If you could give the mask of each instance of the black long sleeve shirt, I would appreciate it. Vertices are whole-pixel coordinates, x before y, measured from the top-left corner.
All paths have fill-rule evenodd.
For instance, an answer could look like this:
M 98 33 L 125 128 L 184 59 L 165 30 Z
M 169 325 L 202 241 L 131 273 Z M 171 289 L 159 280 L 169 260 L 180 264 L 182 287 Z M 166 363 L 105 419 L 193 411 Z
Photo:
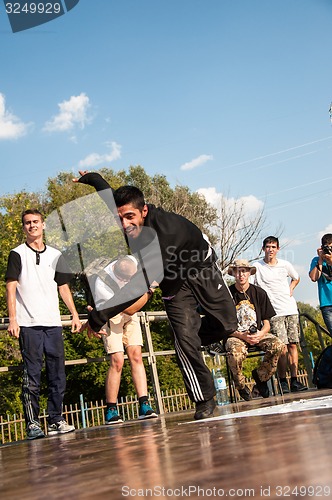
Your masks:
M 198 227 L 183 216 L 162 209 L 151 204 L 147 204 L 148 212 L 144 220 L 144 226 L 152 228 L 158 237 L 161 253 L 164 276 L 160 284 L 163 296 L 174 296 L 187 278 L 188 273 L 192 276 L 205 266 L 210 266 L 215 254 L 211 250 L 201 231 Z M 115 203 L 113 197 L 113 190 L 107 182 L 97 173 L 88 173 L 80 178 L 79 182 L 93 186 L 110 209 L 114 210 Z M 101 311 L 92 311 L 89 321 L 92 328 L 101 327 L 105 321 L 130 305 L 134 300 L 118 306 L 112 306 L 112 301 L 108 302 L 109 307 Z M 144 237 L 139 237 L 133 242 L 136 247 L 147 245 Z M 130 285 L 134 291 L 135 281 L 131 280 Z

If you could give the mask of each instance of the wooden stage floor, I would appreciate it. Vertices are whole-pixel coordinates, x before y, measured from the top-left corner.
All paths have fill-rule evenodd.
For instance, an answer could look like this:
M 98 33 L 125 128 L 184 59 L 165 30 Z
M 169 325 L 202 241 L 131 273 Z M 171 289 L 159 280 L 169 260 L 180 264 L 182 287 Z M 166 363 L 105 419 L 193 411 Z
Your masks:
M 243 402 L 215 410 L 216 418 L 206 421 L 192 422 L 194 412 L 172 414 L 152 420 L 127 422 L 123 424 L 85 429 L 61 436 L 0 446 L 0 500 L 51 499 L 73 499 L 170 498 L 217 498 L 224 497 L 247 498 L 332 498 L 331 460 L 332 456 L 332 405 L 287 412 L 283 411 L 295 404 L 311 404 L 312 398 L 332 400 L 332 391 L 311 391 L 301 393 Z M 271 407 L 279 413 L 250 416 L 249 410 Z M 235 412 L 246 412 L 246 416 L 218 420 L 218 415 L 231 415 Z

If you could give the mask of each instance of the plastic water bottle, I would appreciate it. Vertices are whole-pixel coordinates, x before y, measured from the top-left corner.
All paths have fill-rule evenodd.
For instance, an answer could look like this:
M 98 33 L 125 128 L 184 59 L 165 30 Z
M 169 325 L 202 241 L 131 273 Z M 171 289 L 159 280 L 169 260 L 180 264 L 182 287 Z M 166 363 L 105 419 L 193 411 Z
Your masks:
M 213 374 L 214 384 L 216 391 L 216 401 L 219 406 L 230 404 L 229 403 L 228 388 L 226 382 L 226 380 L 222 373 L 220 369 L 215 369 L 217 370 L 213 370 Z

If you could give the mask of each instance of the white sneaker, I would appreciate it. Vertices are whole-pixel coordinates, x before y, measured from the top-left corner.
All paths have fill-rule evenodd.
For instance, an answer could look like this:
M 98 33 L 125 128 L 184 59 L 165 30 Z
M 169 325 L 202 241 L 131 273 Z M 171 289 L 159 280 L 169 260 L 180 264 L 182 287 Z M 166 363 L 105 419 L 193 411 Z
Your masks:
M 52 424 L 48 424 L 48 435 L 53 435 L 62 434 L 70 432 L 75 431 L 75 427 L 73 425 L 69 425 L 65 420 L 62 420 Z

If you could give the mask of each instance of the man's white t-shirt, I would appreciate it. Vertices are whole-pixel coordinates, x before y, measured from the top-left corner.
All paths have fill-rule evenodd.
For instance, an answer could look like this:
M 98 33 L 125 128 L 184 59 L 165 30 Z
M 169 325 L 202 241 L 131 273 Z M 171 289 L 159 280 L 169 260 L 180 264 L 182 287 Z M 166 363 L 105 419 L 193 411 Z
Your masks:
M 95 283 L 94 295 L 94 299 L 96 308 L 98 310 L 102 309 L 106 302 L 111 299 L 114 295 L 114 291 L 98 276 Z M 114 273 L 113 268 L 116 261 L 109 263 L 109 265 L 105 267 L 105 271 L 117 285 L 121 288 L 123 287 L 125 283 L 117 278 Z
M 109 286 L 98 276 L 95 283 L 94 296 L 95 305 L 97 310 L 103 309 L 107 301 L 114 297 L 115 293 L 110 286 Z M 126 284 L 123 280 L 118 279 L 114 272 L 113 268 L 116 261 L 114 261 L 104 268 L 104 270 L 117 285 L 121 288 Z M 132 315 L 128 315 L 122 312 L 109 319 L 109 323 L 118 324 L 122 319 L 122 317 L 126 318 L 129 320 L 137 318 L 136 313 Z
M 45 246 L 44 250 L 40 252 L 35 251 L 25 243 L 12 250 L 9 255 L 6 279 L 10 279 L 17 280 L 16 297 L 16 315 L 19 326 L 31 327 L 36 326 L 61 326 L 61 318 L 59 309 L 58 286 L 68 283 L 70 278 L 67 272 L 67 268 L 62 255 L 60 251 L 49 246 Z
M 256 268 L 256 273 L 253 277 L 253 283 L 261 287 L 266 291 L 275 310 L 277 316 L 284 316 L 298 314 L 298 310 L 296 301 L 294 297 L 290 295 L 289 278 L 293 280 L 299 280 L 299 275 L 291 263 L 285 260 L 278 259 L 276 265 L 268 265 L 263 259 L 253 264 Z

